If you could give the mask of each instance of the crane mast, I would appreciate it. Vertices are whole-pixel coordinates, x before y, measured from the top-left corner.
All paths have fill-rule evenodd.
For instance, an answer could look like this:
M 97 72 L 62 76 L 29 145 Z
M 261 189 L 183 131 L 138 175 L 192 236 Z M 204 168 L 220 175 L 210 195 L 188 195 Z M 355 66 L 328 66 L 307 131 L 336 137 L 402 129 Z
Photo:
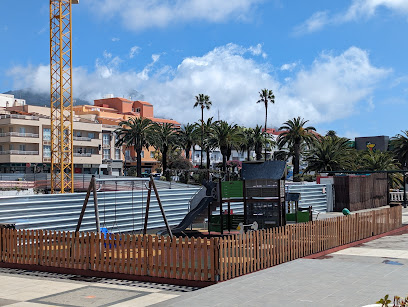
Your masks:
M 59 193 L 74 192 L 73 141 L 73 109 L 72 86 L 72 17 L 71 12 L 72 4 L 78 4 L 79 0 L 50 0 L 50 62 L 51 126 L 51 193 Z

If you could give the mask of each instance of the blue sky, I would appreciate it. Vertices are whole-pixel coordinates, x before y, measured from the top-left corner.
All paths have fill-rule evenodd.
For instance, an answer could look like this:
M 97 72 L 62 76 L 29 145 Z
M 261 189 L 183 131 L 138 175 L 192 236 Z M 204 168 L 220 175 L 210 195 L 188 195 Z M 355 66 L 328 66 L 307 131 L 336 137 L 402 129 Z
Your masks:
M 394 135 L 408 128 L 405 119 L 408 113 L 408 63 L 407 59 L 408 41 L 405 37 L 408 29 L 408 0 L 346 0 L 342 1 L 262 0 L 234 0 L 228 1 L 206 0 L 83 0 L 73 7 L 74 96 L 92 101 L 110 93 L 119 96 L 136 99 L 135 91 L 141 93 L 146 100 L 154 104 L 156 115 L 175 119 L 183 123 L 197 121 L 200 111 L 192 108 L 195 94 L 204 93 L 210 95 L 213 107 L 206 115 L 236 123 L 251 126 L 264 123 L 264 107 L 257 103 L 259 89 L 266 88 L 274 90 L 276 102 L 268 108 L 268 126 L 279 126 L 288 119 L 298 116 L 304 117 L 322 133 L 332 129 L 344 136 Z M 39 92 L 49 92 L 49 22 L 48 1 L 0 1 L 0 93 L 11 89 L 32 88 Z

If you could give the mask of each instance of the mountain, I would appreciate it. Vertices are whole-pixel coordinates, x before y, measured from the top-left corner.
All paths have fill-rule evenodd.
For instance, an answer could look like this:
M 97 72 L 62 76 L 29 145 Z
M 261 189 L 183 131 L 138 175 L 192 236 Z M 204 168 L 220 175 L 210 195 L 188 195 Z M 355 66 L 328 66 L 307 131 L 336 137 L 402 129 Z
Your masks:
M 26 104 L 30 105 L 41 106 L 50 106 L 50 94 L 46 93 L 37 93 L 30 89 L 22 89 L 20 90 L 15 90 L 6 92 L 3 94 L 9 94 L 13 95 L 18 99 L 26 99 Z M 144 100 L 144 95 L 135 90 L 131 90 L 126 97 L 127 98 L 133 100 Z M 88 101 L 83 99 L 73 98 L 74 105 L 93 105 L 93 101 Z
M 29 89 L 24 89 L 20 90 L 17 90 L 5 92 L 4 94 L 10 94 L 15 96 L 15 98 L 20 99 L 24 99 L 26 100 L 26 104 L 30 105 L 41 106 L 45 106 L 49 107 L 50 105 L 50 94 L 42 93 L 37 93 Z M 85 100 L 74 98 L 74 105 L 84 105 L 93 104 L 93 102 L 91 103 Z

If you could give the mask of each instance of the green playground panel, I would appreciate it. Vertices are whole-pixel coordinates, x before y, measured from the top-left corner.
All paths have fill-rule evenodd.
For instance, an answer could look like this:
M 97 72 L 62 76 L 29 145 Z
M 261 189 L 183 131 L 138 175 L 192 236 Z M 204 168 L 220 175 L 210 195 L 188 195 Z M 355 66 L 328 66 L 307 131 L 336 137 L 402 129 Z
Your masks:
M 210 231 L 220 232 L 221 231 L 220 222 L 220 216 L 218 215 L 214 215 L 210 217 L 209 230 Z M 234 215 L 230 215 L 230 229 L 232 230 L 236 230 L 238 226 L 239 223 L 243 223 L 244 221 L 244 215 L 240 215 L 232 214 Z M 223 215 L 223 230 L 228 230 L 228 215 Z
M 297 222 L 296 219 L 296 213 L 290 213 L 286 214 L 286 220 L 288 221 L 300 223 L 303 222 L 309 222 L 310 217 L 308 211 L 304 212 L 297 211 Z
M 224 181 L 226 182 L 221 182 L 221 190 L 222 198 L 226 198 L 243 197 L 243 181 Z

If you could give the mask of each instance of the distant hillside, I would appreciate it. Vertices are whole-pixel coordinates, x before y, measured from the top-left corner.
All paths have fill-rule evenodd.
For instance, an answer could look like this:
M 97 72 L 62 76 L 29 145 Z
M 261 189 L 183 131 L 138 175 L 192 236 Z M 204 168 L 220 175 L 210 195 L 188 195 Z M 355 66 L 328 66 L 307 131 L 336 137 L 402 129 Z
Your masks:
M 30 105 L 41 106 L 50 106 L 50 94 L 44 94 L 36 93 L 29 89 L 24 89 L 20 90 L 17 90 L 5 92 L 4 94 L 10 94 L 15 96 L 15 98 L 20 99 L 24 99 L 26 100 L 26 104 Z M 90 102 L 80 99 L 74 98 L 74 105 L 83 105 L 90 104 Z
M 30 89 L 23 89 L 21 90 L 17 90 L 5 92 L 4 94 L 9 94 L 13 95 L 18 99 L 26 99 L 26 104 L 30 105 L 43 106 L 50 106 L 50 94 L 43 94 L 37 93 Z M 144 100 L 144 95 L 135 90 L 131 90 L 126 97 L 126 98 L 134 100 Z M 93 101 L 88 101 L 78 98 L 74 98 L 74 105 L 93 105 Z

